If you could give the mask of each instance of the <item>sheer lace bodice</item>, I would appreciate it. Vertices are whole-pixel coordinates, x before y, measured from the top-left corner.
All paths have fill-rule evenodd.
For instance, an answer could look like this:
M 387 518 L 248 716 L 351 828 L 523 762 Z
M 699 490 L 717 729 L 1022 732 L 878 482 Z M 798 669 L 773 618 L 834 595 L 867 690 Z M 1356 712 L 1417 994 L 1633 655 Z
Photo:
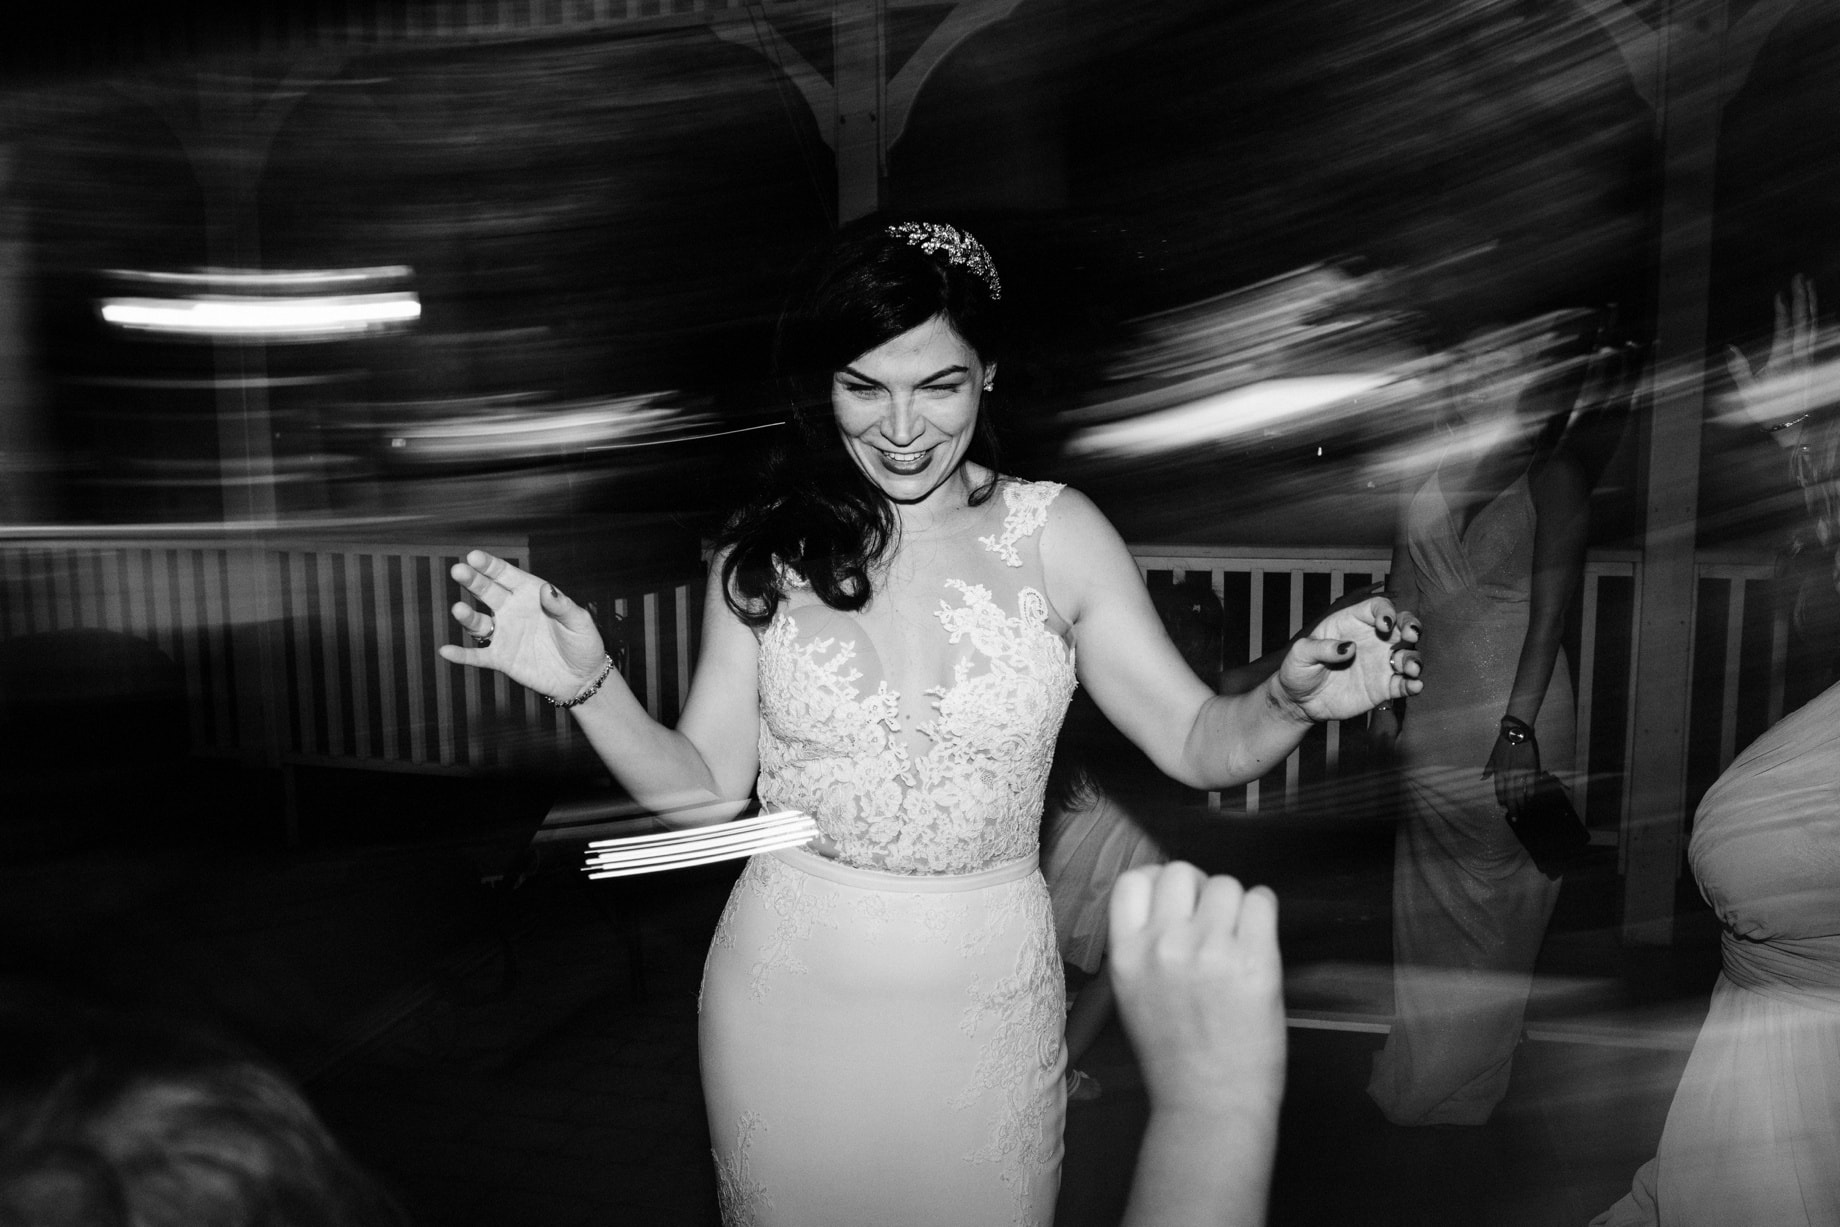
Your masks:
M 764 806 L 806 809 L 849 864 L 913 874 L 965 872 L 1020 858 L 1036 851 L 1045 783 L 1058 731 L 1075 684 L 1073 651 L 1044 595 L 1037 537 L 1060 485 L 1007 481 L 987 508 L 994 530 L 966 549 L 902 545 L 916 556 L 939 558 L 957 574 L 933 580 L 924 564 L 916 581 L 895 592 L 878 588 L 876 603 L 935 590 L 937 634 L 945 637 L 948 673 L 904 696 L 889 679 L 912 677 L 913 659 L 932 656 L 872 641 L 862 622 L 796 592 L 762 634 L 760 655 L 759 795 Z M 891 640 L 913 627 L 883 616 Z

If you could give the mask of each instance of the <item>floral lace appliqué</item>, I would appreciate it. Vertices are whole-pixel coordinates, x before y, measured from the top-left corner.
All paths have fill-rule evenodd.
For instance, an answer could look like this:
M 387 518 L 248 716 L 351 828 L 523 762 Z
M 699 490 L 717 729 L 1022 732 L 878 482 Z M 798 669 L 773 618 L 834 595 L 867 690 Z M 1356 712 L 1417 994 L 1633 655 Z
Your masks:
M 760 906 L 773 916 L 771 938 L 759 949 L 757 958 L 748 971 L 748 990 L 756 1000 L 765 1000 L 775 973 L 801 974 L 809 970 L 798 953 L 819 925 L 834 929 L 840 925 L 834 894 L 810 895 L 802 889 L 805 878 L 772 856 L 757 856 L 750 859 L 719 920 L 711 947 L 734 948 L 733 927 L 736 908 L 743 906 Z
M 965 934 L 964 952 L 988 946 L 998 931 L 1020 924 L 1026 931 L 1012 972 L 989 984 L 974 980 L 968 988 L 969 1001 L 961 1015 L 960 1028 L 966 1035 L 985 1034 L 976 1065 L 963 1087 L 948 1102 L 962 1111 L 995 1095 L 1000 1102 L 982 1146 L 964 1157 L 970 1162 L 996 1164 L 1015 1199 L 1015 1223 L 1025 1223 L 1033 1182 L 1042 1164 L 1049 1160 L 1053 1140 L 1047 1136 L 1046 1105 L 1035 1089 L 1040 1080 L 1029 1078 L 1030 1069 L 1050 1078 L 1060 1057 L 1065 1023 L 1064 993 L 1047 895 L 1044 889 L 1026 893 L 1019 891 L 985 918 L 980 932 Z
M 1050 628 L 1048 602 L 1034 587 L 1018 590 L 1012 615 L 986 586 L 951 580 L 959 601 L 942 600 L 936 614 L 950 642 L 971 648 L 955 667 L 951 684 L 928 691 L 934 714 L 912 731 L 926 737 L 925 750 L 903 738 L 898 716 L 900 696 L 883 682 L 864 695 L 855 642 L 838 634 L 800 642 L 795 617 L 783 611 L 761 636 L 760 679 L 759 793 L 764 805 L 810 811 L 843 862 L 904 873 L 966 872 L 1030 855 L 1037 849 L 1043 792 L 1058 730 L 1075 685 L 1073 649 Z M 1008 561 L 1018 542 L 1039 528 L 1058 485 L 1007 483 L 1003 489 L 1010 508 L 1003 533 L 984 542 Z
M 1049 506 L 1064 487 L 1060 483 L 1044 482 L 1005 482 L 1002 489 L 1008 511 L 1001 535 L 979 537 L 980 544 L 999 555 L 1010 568 L 1024 565 L 1015 544 L 1032 535 L 1046 523 Z
M 728 1160 L 722 1160 L 718 1151 L 716 1161 L 717 1188 L 720 1214 L 724 1227 L 750 1227 L 757 1222 L 759 1211 L 772 1205 L 765 1185 L 754 1178 L 749 1154 L 755 1133 L 763 1127 L 758 1112 L 744 1112 L 737 1121 L 735 1146 Z

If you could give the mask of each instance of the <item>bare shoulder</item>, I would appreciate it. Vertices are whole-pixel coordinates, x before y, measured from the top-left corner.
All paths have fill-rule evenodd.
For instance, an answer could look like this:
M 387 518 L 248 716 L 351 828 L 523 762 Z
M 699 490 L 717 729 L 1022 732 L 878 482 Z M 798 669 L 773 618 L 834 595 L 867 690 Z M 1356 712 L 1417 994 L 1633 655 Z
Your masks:
M 1041 538 L 1041 559 L 1051 602 L 1071 621 L 1077 622 L 1095 590 L 1103 590 L 1127 573 L 1135 580 L 1135 565 L 1121 536 L 1101 510 L 1085 495 L 1071 487 L 1062 488 L 1049 507 Z
M 1047 517 L 1043 532 L 1043 547 L 1045 551 L 1052 546 L 1078 546 L 1088 534 L 1097 531 L 1116 540 L 1117 534 L 1110 522 L 1089 497 L 1071 486 L 1058 486 L 1047 508 Z

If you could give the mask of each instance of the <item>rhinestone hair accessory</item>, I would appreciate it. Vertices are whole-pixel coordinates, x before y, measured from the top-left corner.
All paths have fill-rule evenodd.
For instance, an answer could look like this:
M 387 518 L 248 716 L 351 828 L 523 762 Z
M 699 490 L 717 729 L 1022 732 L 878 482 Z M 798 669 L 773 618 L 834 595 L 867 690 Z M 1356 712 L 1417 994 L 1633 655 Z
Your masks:
M 950 263 L 966 269 L 983 280 L 993 300 L 1001 300 L 1001 282 L 989 253 L 978 240 L 968 233 L 948 224 L 931 222 L 904 222 L 888 226 L 886 233 L 928 253 L 942 256 Z

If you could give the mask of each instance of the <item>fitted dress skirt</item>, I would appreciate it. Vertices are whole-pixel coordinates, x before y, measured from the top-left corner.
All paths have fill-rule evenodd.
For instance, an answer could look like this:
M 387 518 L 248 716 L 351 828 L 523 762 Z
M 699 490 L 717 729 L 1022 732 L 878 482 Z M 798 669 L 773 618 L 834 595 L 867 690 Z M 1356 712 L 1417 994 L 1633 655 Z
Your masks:
M 856 867 L 796 849 L 757 855 L 743 871 L 719 922 L 706 962 L 700 1015 L 702 1077 L 725 1225 L 1046 1225 L 1052 1222 L 1062 1154 L 1064 989 L 1046 888 L 1033 857 L 963 874 L 909 875 Z

